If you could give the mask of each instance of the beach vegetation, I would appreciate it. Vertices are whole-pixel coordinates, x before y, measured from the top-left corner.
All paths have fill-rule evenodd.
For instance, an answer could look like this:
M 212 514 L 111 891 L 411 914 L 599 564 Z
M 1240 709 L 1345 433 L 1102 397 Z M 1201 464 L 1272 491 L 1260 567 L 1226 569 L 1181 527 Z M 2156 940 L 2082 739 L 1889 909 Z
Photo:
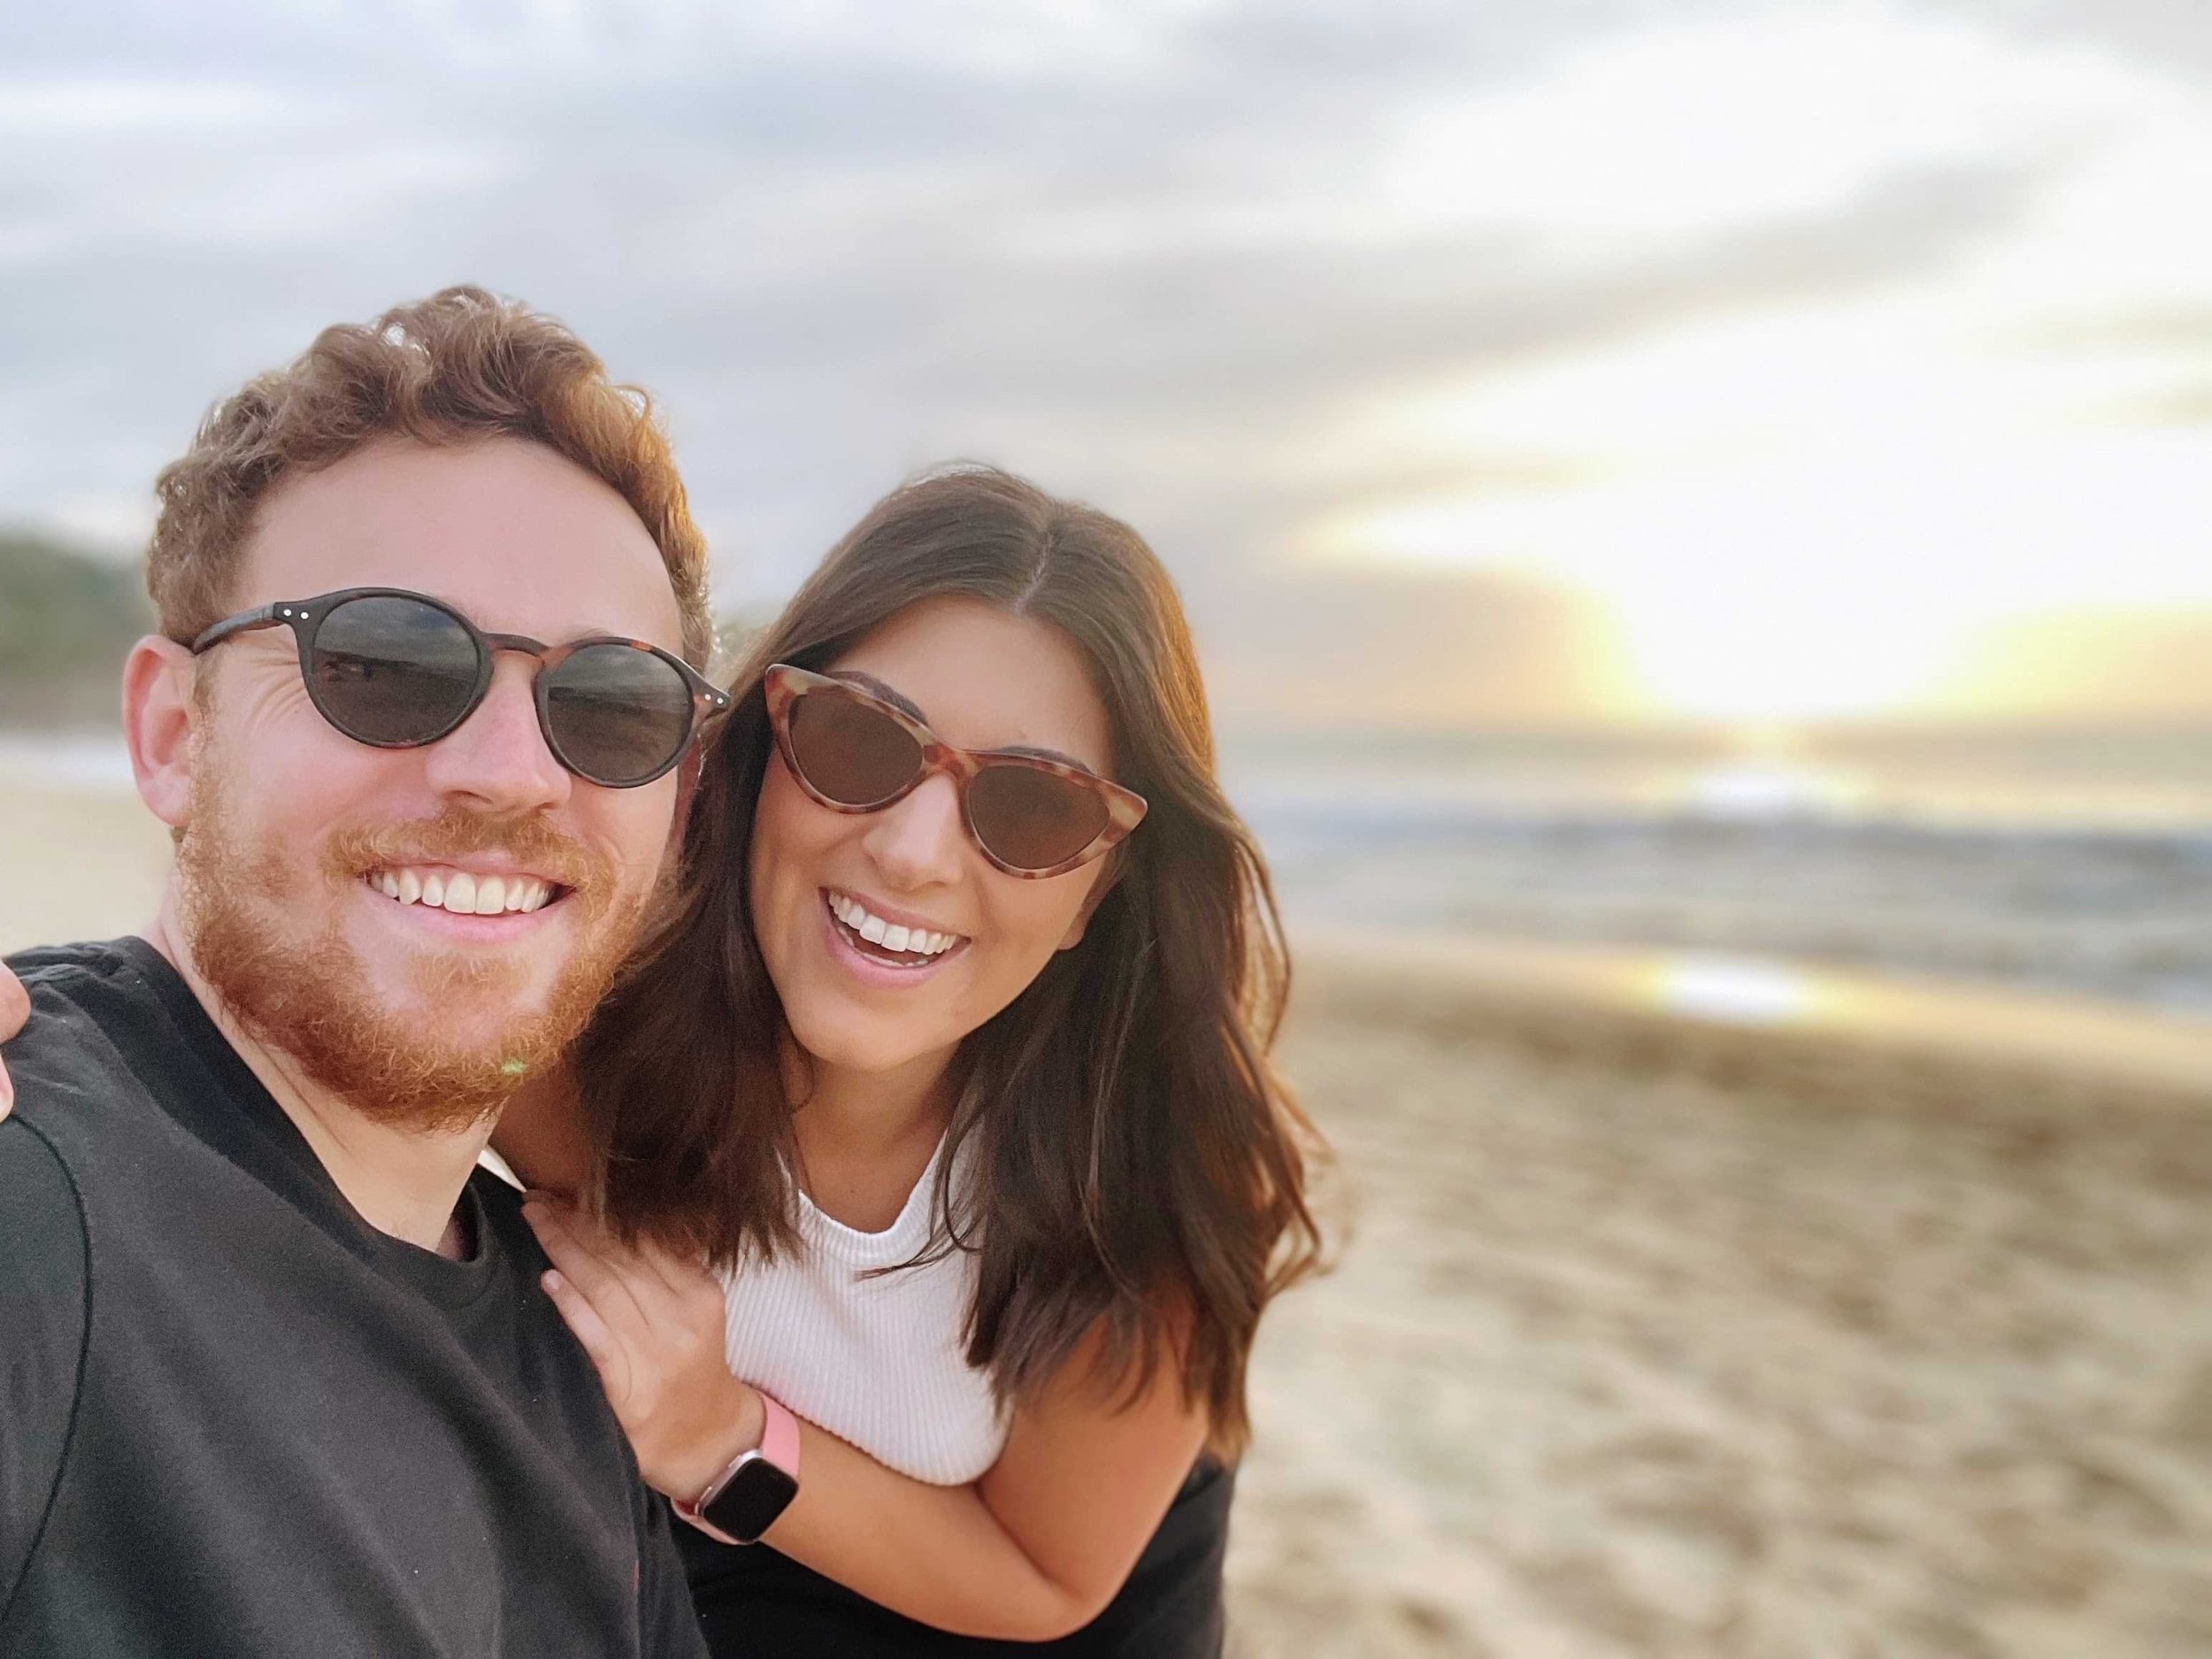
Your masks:
M 0 529 L 0 726 L 30 727 L 90 725 L 115 719 L 120 666 L 129 648 L 152 624 L 152 610 L 142 589 L 137 562 L 105 558 L 38 532 Z

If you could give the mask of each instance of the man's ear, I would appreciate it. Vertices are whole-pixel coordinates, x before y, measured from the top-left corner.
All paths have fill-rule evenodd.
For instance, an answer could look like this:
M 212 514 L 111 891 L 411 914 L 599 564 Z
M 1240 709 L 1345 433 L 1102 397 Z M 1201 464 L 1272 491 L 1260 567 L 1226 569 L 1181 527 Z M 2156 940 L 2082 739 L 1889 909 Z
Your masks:
M 159 635 L 148 635 L 134 645 L 124 667 L 122 682 L 123 723 L 138 792 L 150 810 L 173 829 L 183 828 L 188 818 L 199 710 L 194 695 L 196 659 L 186 647 Z

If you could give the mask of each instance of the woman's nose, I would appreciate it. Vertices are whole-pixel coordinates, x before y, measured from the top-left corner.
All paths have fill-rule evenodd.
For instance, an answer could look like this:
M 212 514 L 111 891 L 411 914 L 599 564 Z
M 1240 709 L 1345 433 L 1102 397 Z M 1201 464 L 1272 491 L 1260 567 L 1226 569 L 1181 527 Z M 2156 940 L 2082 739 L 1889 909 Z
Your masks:
M 926 779 L 902 799 L 873 816 L 863 846 L 889 880 L 908 889 L 955 880 L 962 869 L 965 833 L 959 795 L 951 778 L 936 773 Z

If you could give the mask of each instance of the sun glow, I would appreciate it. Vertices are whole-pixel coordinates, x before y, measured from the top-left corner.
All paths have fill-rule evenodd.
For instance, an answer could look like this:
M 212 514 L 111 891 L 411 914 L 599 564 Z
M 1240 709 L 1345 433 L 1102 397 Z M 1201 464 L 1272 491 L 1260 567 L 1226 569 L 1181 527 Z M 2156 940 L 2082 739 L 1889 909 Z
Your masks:
M 1785 720 L 1938 711 L 1967 677 L 1983 712 L 2049 711 L 2036 656 L 2003 644 L 2036 620 L 2094 607 L 2108 617 L 2212 606 L 2212 563 L 2201 550 L 2212 488 L 2212 227 L 2174 206 L 2212 191 L 2212 106 L 2182 82 L 2087 54 L 1870 5 L 1721 32 L 1660 30 L 1614 41 L 1527 87 L 1412 121 L 1391 197 L 1408 211 L 1539 227 L 1556 248 L 1697 246 L 1698 237 L 1794 213 L 1845 212 L 1919 169 L 2044 168 L 2047 182 L 1949 259 L 1903 261 L 1895 279 L 1732 304 L 1717 275 L 1713 303 L 1578 352 L 1406 382 L 1341 411 L 1312 449 L 1316 461 L 1375 454 L 1439 484 L 1347 510 L 1312 526 L 1303 550 L 1322 564 L 1499 571 L 1585 595 L 1607 611 L 1652 715 Z M 1756 251 L 1747 251 L 1744 280 L 1759 288 Z

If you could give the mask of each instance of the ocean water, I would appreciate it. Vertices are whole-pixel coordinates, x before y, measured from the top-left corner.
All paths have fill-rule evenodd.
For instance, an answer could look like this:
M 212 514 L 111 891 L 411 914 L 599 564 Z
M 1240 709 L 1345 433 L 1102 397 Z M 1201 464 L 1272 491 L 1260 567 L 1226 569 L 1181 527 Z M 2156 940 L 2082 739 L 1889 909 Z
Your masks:
M 1294 930 L 1342 929 L 1639 946 L 2086 994 L 2212 1016 L 2212 728 L 2048 733 L 1870 732 L 1747 739 L 1701 733 L 1605 737 L 1368 734 L 1233 738 L 1224 743 L 1224 780 L 1267 850 L 1286 920 Z M 0 810 L 8 782 L 128 794 L 129 764 L 114 737 L 0 733 Z
M 1609 739 L 1376 736 L 1246 740 L 1224 747 L 1227 787 L 1266 847 L 1289 926 L 1627 944 L 2080 993 L 2212 1015 L 2212 729 L 2045 733 L 1870 732 L 1746 741 L 1700 734 Z

